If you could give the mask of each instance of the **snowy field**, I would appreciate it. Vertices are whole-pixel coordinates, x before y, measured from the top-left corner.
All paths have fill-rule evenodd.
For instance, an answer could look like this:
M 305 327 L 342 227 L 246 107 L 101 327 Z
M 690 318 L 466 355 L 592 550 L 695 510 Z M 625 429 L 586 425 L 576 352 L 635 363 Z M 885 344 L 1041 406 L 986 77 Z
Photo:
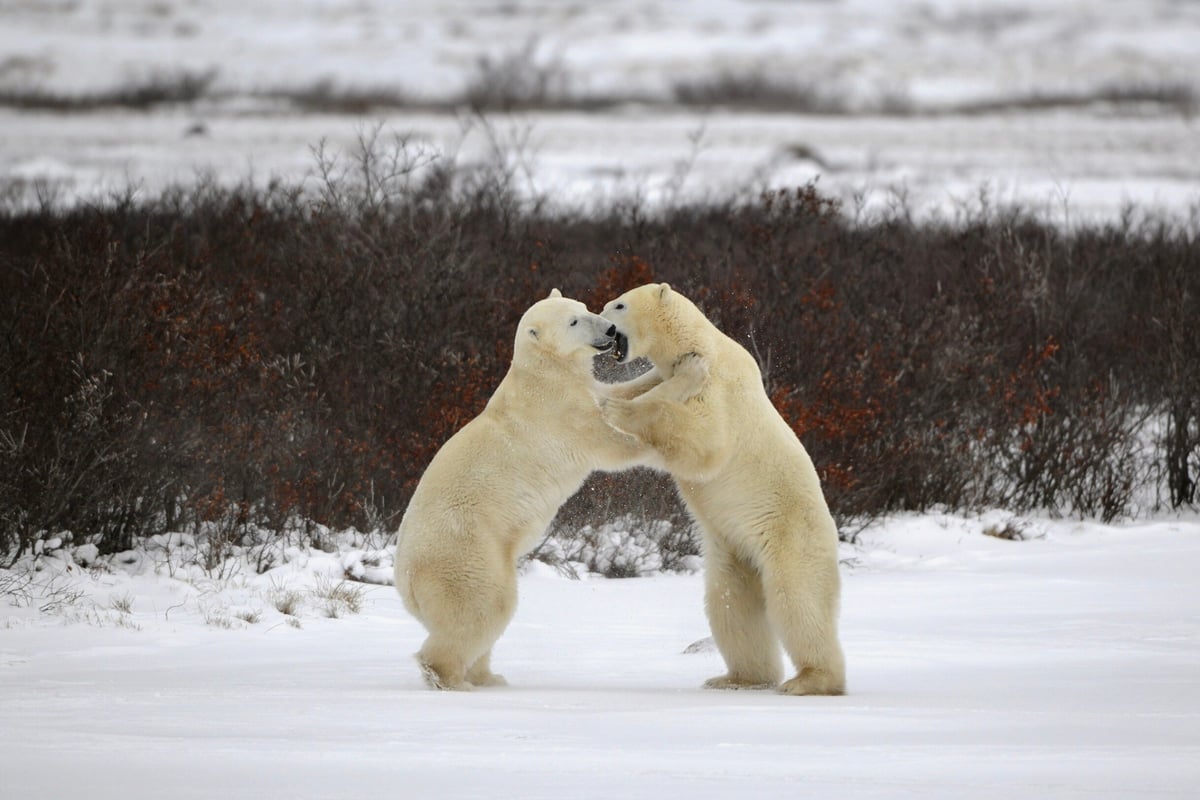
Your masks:
M 425 690 L 411 656 L 424 637 L 390 586 L 369 583 L 391 573 L 384 542 L 352 542 L 334 554 L 294 547 L 273 569 L 190 567 L 187 537 L 157 539 L 145 550 L 95 562 L 84 549 L 43 553 L 37 573 L 0 571 L 0 798 L 483 798 L 1195 797 L 1200 768 L 1200 517 L 1110 525 L 1026 519 L 1024 542 L 984 536 L 1001 514 L 978 518 L 933 515 L 886 520 L 844 547 L 843 637 L 850 674 L 845 698 L 788 698 L 765 692 L 707 693 L 696 687 L 722 670 L 719 654 L 707 647 L 700 575 L 570 580 L 536 564 L 522 577 L 520 607 L 493 660 L 510 687 L 455 695 Z M 221 183 L 312 180 L 317 142 L 349 154 L 361 132 L 379 129 L 468 165 L 506 157 L 522 190 L 582 209 L 632 195 L 654 203 L 818 182 L 853 212 L 874 213 L 902 204 L 919 215 L 951 218 L 1014 202 L 1062 224 L 1115 220 L 1126 209 L 1200 219 L 1200 138 L 1193 104 L 1104 102 L 1106 90 L 1200 92 L 1200 3 L 1001 0 L 773 2 L 769 0 L 613 0 L 604 3 L 480 0 L 0 0 L 0 92 L 82 96 L 174 76 L 201 76 L 210 93 L 197 101 L 150 108 L 53 111 L 0 104 L 0 195 L 68 204 L 138 187 L 143 196 L 207 175 Z M 451 108 L 311 114 L 279 99 L 279 92 L 385 90 L 437 104 L 504 63 L 523 66 L 572 97 L 627 95 L 636 99 L 592 114 L 572 110 L 474 116 Z M 838 114 L 764 113 L 672 105 L 672 86 L 728 76 L 767 76 L 838 101 Z M 1036 110 L 1037 99 L 1054 96 L 1080 99 Z
M 321 141 L 346 164 L 353 157 L 359 136 L 383 125 L 382 138 L 407 137 L 416 149 L 445 154 L 465 166 L 489 162 L 498 152 L 513 159 L 516 188 L 582 210 L 637 196 L 650 203 L 744 195 L 768 188 L 792 188 L 816 179 L 822 191 L 842 199 L 847 210 L 877 215 L 903 204 L 920 217 L 954 221 L 988 207 L 1018 205 L 1060 224 L 1114 221 L 1127 208 L 1194 221 L 1200 213 L 1200 139 L 1193 122 L 1176 116 L 1113 118 L 1103 115 L 1057 112 L 950 118 L 817 117 L 629 111 L 621 114 L 529 114 L 479 120 L 471 117 L 416 113 L 371 120 L 333 115 L 285 116 L 215 111 L 205 116 L 206 136 L 184 136 L 196 117 L 192 112 L 55 114 L 0 110 L 0 125 L 7 138 L 0 167 L 8 182 L 65 202 L 122 194 L 131 185 L 150 197 L 169 184 L 189 185 L 202 175 L 227 185 L 251 180 L 260 185 L 274 177 L 305 181 L 316 174 L 315 145 Z
M 1019 204 L 1060 224 L 1115 220 L 1127 206 L 1194 221 L 1200 207 L 1200 138 L 1194 117 L 1200 82 L 1200 4 L 1160 0 L 1139 3 L 1013 0 L 770 2 L 766 0 L 612 0 L 604 3 L 407 0 L 206 0 L 186 3 L 139 0 L 0 0 L 0 91 L 74 97 L 184 77 L 206 87 L 197 101 L 139 111 L 100 108 L 65 112 L 0 106 L 0 189 L 29 201 L 77 202 L 138 186 L 146 195 L 205 174 L 223 182 L 305 179 L 314 172 L 313 146 L 326 139 L 334 150 L 350 150 L 358 132 L 377 125 L 468 164 L 491 157 L 499 146 L 513 162 L 523 190 L 578 208 L 636 195 L 652 203 L 795 186 L 819 176 L 821 188 L 859 211 L 880 212 L 902 203 L 920 217 L 952 219 L 987 205 Z M 552 96 L 630 98 L 598 113 L 490 114 L 486 125 L 450 108 L 433 114 L 420 103 L 444 103 L 497 76 Z M 832 105 L 838 114 L 745 113 L 722 107 L 672 107 L 676 87 L 723 80 L 764 81 L 812 96 L 817 111 Z M 306 113 L 278 97 L 313 90 L 326 94 L 364 92 L 411 98 L 414 110 L 379 109 L 356 113 Z M 1156 92 L 1184 101 L 1107 103 L 1104 97 L 1153 97 Z
M 864 533 L 858 546 L 844 546 L 843 639 L 849 664 L 850 694 L 840 698 L 791 698 L 767 692 L 706 692 L 695 687 L 723 669 L 716 651 L 683 652 L 706 635 L 700 576 L 568 580 L 539 565 L 522 576 L 518 614 L 497 648 L 494 663 L 512 685 L 469 693 L 438 693 L 423 688 L 411 657 L 424 636 L 389 586 L 368 587 L 362 611 L 331 620 L 311 592 L 322 574 L 374 574 L 360 553 L 290 552 L 288 562 L 258 577 L 253 571 L 217 579 L 167 569 L 168 558 L 115 559 L 110 570 L 62 570 L 63 559 L 46 557 L 39 584 L 83 594 L 70 607 L 38 612 L 48 593 L 22 607 L 0 606 L 0 766 L 5 798 L 345 798 L 349 797 L 698 798 L 860 797 L 991 798 L 1194 798 L 1200 772 L 1200 520 L 1193 518 L 1117 526 L 1024 519 L 1024 542 L 984 536 L 1004 515 L 979 518 L 933 516 L 896 518 Z M 275 610 L 273 598 L 291 589 L 306 596 L 289 617 Z

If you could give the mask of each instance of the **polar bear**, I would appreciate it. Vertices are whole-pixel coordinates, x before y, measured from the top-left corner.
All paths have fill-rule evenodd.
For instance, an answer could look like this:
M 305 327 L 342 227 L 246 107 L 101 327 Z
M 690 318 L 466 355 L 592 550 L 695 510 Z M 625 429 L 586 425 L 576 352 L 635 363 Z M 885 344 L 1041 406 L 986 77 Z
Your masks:
M 705 604 L 715 643 L 727 664 L 727 674 L 708 680 L 706 688 L 775 687 L 782 677 L 778 642 L 782 642 L 798 673 L 778 689 L 792 695 L 837 695 L 845 693 L 844 659 L 838 636 L 840 589 L 837 530 L 809 455 L 767 397 L 756 361 L 741 345 L 719 331 L 692 302 L 663 283 L 640 286 L 607 303 L 601 314 L 617 326 L 619 361 L 643 356 L 668 375 L 676 362 L 702 356 L 710 376 L 702 390 L 684 404 L 664 402 L 654 394 L 603 401 L 602 417 L 614 427 L 658 449 L 687 506 L 702 531 L 705 566 Z
M 527 310 L 519 323 L 510 368 L 481 413 L 450 438 L 434 456 L 420 480 L 401 521 L 394 565 L 395 585 L 406 607 L 430 634 L 416 656 L 427 683 L 434 688 L 460 690 L 506 683 L 491 671 L 491 649 L 514 615 L 517 599 L 516 560 L 535 546 L 558 510 L 594 469 L 609 470 L 635 465 L 662 466 L 655 451 L 631 437 L 620 433 L 601 421 L 599 397 L 655 397 L 668 404 L 687 401 L 708 377 L 702 360 L 691 359 L 665 381 L 660 372 L 608 389 L 593 378 L 593 358 L 614 346 L 612 324 L 591 313 L 583 303 L 562 297 L 557 289 Z

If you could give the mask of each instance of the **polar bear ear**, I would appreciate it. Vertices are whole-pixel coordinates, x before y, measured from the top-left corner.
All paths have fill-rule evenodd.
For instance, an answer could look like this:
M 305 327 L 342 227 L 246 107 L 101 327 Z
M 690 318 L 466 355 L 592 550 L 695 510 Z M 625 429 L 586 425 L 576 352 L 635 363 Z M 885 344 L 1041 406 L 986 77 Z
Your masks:
M 660 301 L 665 302 L 669 299 L 671 292 L 669 284 L 665 282 L 659 284 L 659 289 L 658 296 Z
M 553 288 L 549 294 L 548 298 L 561 298 L 562 294 L 558 288 Z

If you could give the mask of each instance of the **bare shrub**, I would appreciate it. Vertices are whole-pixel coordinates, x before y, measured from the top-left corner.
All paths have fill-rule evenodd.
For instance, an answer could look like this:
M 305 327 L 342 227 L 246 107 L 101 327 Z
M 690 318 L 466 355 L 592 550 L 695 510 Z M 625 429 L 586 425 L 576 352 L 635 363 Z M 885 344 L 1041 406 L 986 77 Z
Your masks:
M 209 95 L 218 72 L 214 69 L 201 72 L 180 71 L 155 75 L 106 90 L 88 93 L 67 94 L 29 89 L 11 89 L 0 92 L 0 105 L 29 109 L 41 109 L 57 111 L 80 111 L 109 107 L 121 107 L 145 110 L 156 106 L 191 103 Z
M 561 64 L 538 58 L 538 39 L 532 36 L 521 48 L 504 53 L 500 57 L 482 56 L 477 63 L 476 72 L 463 94 L 463 99 L 470 108 L 476 111 L 510 111 L 532 108 L 541 108 L 564 104 L 568 94 L 567 88 L 568 78 Z
M 109 602 L 112 609 L 124 614 L 131 614 L 134 600 L 133 596 L 128 593 L 121 595 L 114 595 L 110 597 Z
M 229 613 L 228 609 L 221 607 L 201 606 L 201 614 L 206 625 L 225 630 L 233 630 L 239 627 L 235 617 Z
M 276 89 L 266 93 L 269 97 L 287 101 L 299 110 L 310 113 L 364 114 L 383 109 L 416 107 L 423 104 L 399 87 L 379 86 L 368 88 L 338 86 L 327 79 L 304 87 Z
M 248 609 L 236 612 L 234 616 L 246 623 L 252 625 L 256 624 L 262 620 L 262 611 L 255 609 Z
M 863 520 L 890 511 L 995 506 L 1116 518 L 1137 513 L 1151 495 L 1174 507 L 1194 503 L 1200 466 L 1200 253 L 1193 229 L 1133 218 L 1108 226 L 1062 232 L 1012 211 L 988 210 L 951 225 L 916 226 L 904 213 L 871 221 L 851 219 L 813 185 L 739 202 L 668 206 L 652 214 L 634 203 L 591 214 L 556 213 L 513 192 L 514 164 L 468 169 L 375 127 L 346 155 L 317 150 L 319 185 L 221 188 L 205 183 L 142 201 L 128 195 L 74 210 L 0 205 L 0 513 L 0 561 L 11 563 L 42 541 L 69 531 L 104 553 L 120 552 L 159 534 L 187 532 L 214 576 L 242 562 L 226 557 L 249 548 L 260 571 L 275 562 L 278 540 L 319 545 L 320 531 L 353 527 L 384 539 L 393 531 L 423 470 L 442 443 L 482 409 L 509 365 L 513 330 L 522 311 L 555 286 L 595 308 L 645 281 L 669 281 L 758 358 L 768 394 L 810 452 L 845 537 Z M 565 559 L 620 520 L 631 547 L 654 544 L 658 569 L 687 568 L 699 545 L 669 477 L 635 471 L 593 478 L 558 514 L 549 541 Z M 613 572 L 648 567 L 608 559 Z
M 734 72 L 727 71 L 717 75 L 677 82 L 672 88 L 673 101 L 683 105 L 708 107 L 713 106 L 743 109 L 812 113 L 817 114 L 846 113 L 849 109 L 835 93 L 821 90 L 813 85 L 785 81 L 762 71 Z
M 348 614 L 358 614 L 362 609 L 365 602 L 365 587 L 342 580 L 336 581 L 326 578 L 319 578 L 311 593 L 312 598 L 321 606 L 327 617 L 336 619 Z
M 269 594 L 270 603 L 281 613 L 288 616 L 298 617 L 304 601 L 304 596 L 302 592 L 274 584 Z

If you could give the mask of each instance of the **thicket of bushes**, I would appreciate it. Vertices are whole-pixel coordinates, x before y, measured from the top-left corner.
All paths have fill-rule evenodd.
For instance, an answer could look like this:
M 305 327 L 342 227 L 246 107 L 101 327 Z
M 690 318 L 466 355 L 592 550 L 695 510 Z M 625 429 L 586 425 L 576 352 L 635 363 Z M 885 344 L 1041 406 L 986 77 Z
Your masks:
M 161 531 L 204 531 L 213 560 L 252 533 L 301 530 L 309 523 L 391 532 L 424 467 L 442 442 L 480 410 L 507 367 L 516 321 L 525 308 L 555 286 L 597 309 L 610 297 L 645 281 L 669 281 L 759 357 L 769 394 L 811 452 L 847 534 L 855 521 L 902 509 L 1000 507 L 1115 517 L 1195 502 L 1200 452 L 1200 255 L 1195 229 L 1148 221 L 1064 232 L 1013 213 L 987 212 L 953 225 L 917 225 L 901 217 L 855 222 L 810 186 L 745 202 L 648 210 L 631 204 L 588 216 L 548 211 L 515 197 L 502 169 L 471 171 L 428 160 L 408 146 L 369 139 L 350 170 L 323 159 L 321 190 L 194 187 L 144 201 L 129 197 L 91 208 L 0 211 L 0 563 L 63 531 L 115 552 Z M 644 547 L 666 540 L 673 559 L 696 552 L 668 478 L 645 471 L 595 477 L 561 511 L 555 527 L 564 536 L 586 528 L 586 537 L 553 552 L 613 552 L 604 523 L 632 519 Z

